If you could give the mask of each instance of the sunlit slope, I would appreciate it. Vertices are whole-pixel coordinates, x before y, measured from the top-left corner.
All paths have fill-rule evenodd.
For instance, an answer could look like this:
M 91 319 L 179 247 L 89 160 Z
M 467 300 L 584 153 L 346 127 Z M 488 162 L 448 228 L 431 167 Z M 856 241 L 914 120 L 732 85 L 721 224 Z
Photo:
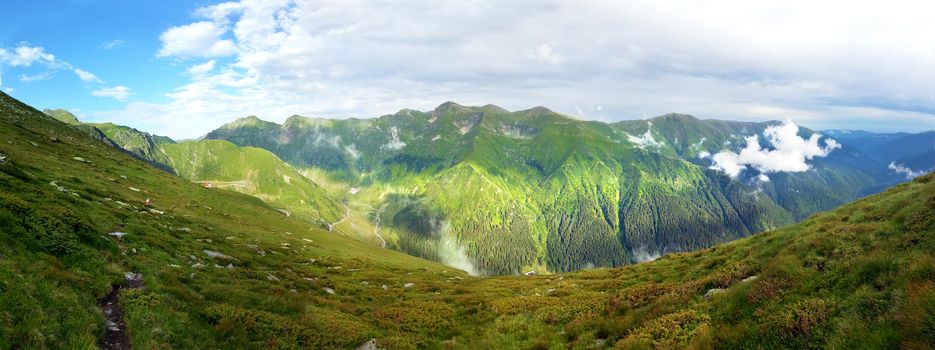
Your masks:
M 287 217 L 256 198 L 220 189 L 208 189 L 157 170 L 58 122 L 0 93 L 0 256 L 0 348 L 94 348 L 106 325 L 95 301 L 128 271 L 142 272 L 146 288 L 119 293 L 134 348 L 353 348 L 370 339 L 387 349 L 444 348 L 751 348 L 932 348 L 935 344 L 932 328 L 935 310 L 935 175 L 928 175 L 797 224 L 692 253 L 670 254 L 652 262 L 626 267 L 541 276 L 470 277 L 448 267 L 367 245 L 313 228 L 305 221 Z M 115 231 L 128 232 L 121 240 L 106 233 Z M 151 197 L 153 208 L 141 204 Z
M 311 169 L 360 192 L 346 195 L 352 207 L 386 208 L 372 222 L 379 221 L 391 248 L 440 261 L 450 260 L 450 245 L 467 256 L 480 273 L 507 274 L 535 270 L 567 271 L 593 266 L 619 266 L 671 252 L 697 249 L 794 222 L 798 218 L 854 198 L 862 184 L 826 181 L 848 177 L 835 169 L 833 175 L 805 178 L 795 190 L 826 190 L 828 186 L 848 185 L 827 201 L 807 202 L 772 185 L 760 186 L 732 180 L 691 159 L 682 159 L 689 154 L 666 139 L 683 137 L 679 145 L 711 133 L 711 139 L 730 138 L 731 133 L 762 131 L 766 124 L 751 128 L 752 123 L 701 122 L 690 116 L 662 117 L 649 133 L 661 140 L 649 146 L 633 142 L 634 135 L 644 135 L 651 121 L 636 125 L 581 121 L 540 107 L 512 113 L 495 106 L 469 107 L 448 102 L 427 113 L 408 110 L 370 120 L 351 119 L 339 120 L 292 117 L 281 125 L 252 118 L 241 119 L 209 133 L 208 138 L 229 140 L 239 145 L 267 148 L 295 166 Z M 776 183 L 787 183 L 791 181 L 777 175 Z
M 327 228 L 328 224 L 340 220 L 344 214 L 342 206 L 330 198 L 324 190 L 300 174 L 297 170 L 266 150 L 252 147 L 239 147 L 227 141 L 213 140 L 203 140 L 160 145 L 160 150 L 178 175 L 191 180 L 201 182 L 208 186 L 229 189 L 255 196 L 276 207 L 283 210 L 285 215 L 296 214 L 313 221 L 320 227 Z
M 105 326 L 95 298 L 105 295 L 112 283 L 120 283 L 126 271 L 142 272 L 146 288 L 121 292 L 121 301 L 135 348 L 160 348 L 353 347 L 373 336 L 393 336 L 406 331 L 383 328 L 361 300 L 387 306 L 407 295 L 433 295 L 425 291 L 445 285 L 445 276 L 467 276 L 442 265 L 367 245 L 316 228 L 303 219 L 288 217 L 254 197 L 216 188 L 210 189 L 156 169 L 0 93 L 0 229 L 0 289 L 0 348 L 96 348 Z M 404 283 L 416 283 L 419 293 L 403 287 Z M 268 325 L 263 332 L 255 329 L 257 320 Z M 107 234 L 118 231 L 129 233 L 121 239 Z M 152 207 L 143 205 L 149 197 Z

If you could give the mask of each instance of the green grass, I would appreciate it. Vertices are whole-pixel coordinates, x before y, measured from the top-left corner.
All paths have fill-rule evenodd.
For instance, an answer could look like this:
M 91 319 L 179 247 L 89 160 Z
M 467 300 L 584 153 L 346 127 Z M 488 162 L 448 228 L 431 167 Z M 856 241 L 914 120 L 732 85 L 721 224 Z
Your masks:
M 257 198 L 221 189 L 209 189 L 158 170 L 58 122 L 2 94 L 0 99 L 0 242 L 0 349 L 93 348 L 99 345 L 105 324 L 95 301 L 123 278 L 125 270 L 143 273 L 146 289 L 121 291 L 121 298 L 134 348 L 352 348 L 372 338 L 388 349 L 440 348 L 451 349 L 498 348 L 510 349 L 823 348 L 932 348 L 935 344 L 935 176 L 931 174 L 794 225 L 690 253 L 670 254 L 652 262 L 620 268 L 534 276 L 472 277 L 451 268 L 326 232 L 298 218 L 286 217 Z M 208 258 L 205 249 L 221 252 L 232 258 Z M 116 229 L 130 233 L 121 240 L 106 234 Z M 703 295 L 713 287 L 727 290 L 707 299 Z M 155 213 L 141 204 L 147 197 L 153 199 Z

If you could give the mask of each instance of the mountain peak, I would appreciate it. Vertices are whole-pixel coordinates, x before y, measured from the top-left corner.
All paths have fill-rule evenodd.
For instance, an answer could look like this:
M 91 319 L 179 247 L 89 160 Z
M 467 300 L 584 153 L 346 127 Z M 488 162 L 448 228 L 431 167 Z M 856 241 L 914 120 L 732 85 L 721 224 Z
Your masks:
M 532 108 L 516 112 L 525 115 L 538 116 L 548 114 L 555 114 L 555 112 L 543 106 L 537 106 Z
M 222 126 L 221 128 L 226 129 L 232 129 L 241 127 L 254 126 L 259 126 L 265 124 L 272 123 L 261 119 L 254 115 L 250 115 L 250 116 L 239 118 L 229 123 Z
M 80 122 L 75 115 L 68 111 L 64 109 L 44 109 L 43 113 L 52 117 L 57 120 L 70 125 L 80 124 Z
M 462 105 L 452 101 L 446 101 L 434 109 L 434 113 L 442 113 L 455 111 L 461 109 L 467 109 L 468 107 Z
M 673 113 L 669 113 L 650 119 L 653 120 L 666 121 L 697 122 L 701 120 L 694 116 L 689 114 Z

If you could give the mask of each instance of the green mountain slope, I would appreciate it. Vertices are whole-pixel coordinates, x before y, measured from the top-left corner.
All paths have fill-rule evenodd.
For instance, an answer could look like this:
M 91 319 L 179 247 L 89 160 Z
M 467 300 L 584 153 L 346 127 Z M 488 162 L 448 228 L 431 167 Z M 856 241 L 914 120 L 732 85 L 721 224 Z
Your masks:
M 378 347 L 392 349 L 439 348 L 600 348 L 639 349 L 700 348 L 932 348 L 935 341 L 935 173 L 796 224 L 692 253 L 669 254 L 650 262 L 627 267 L 538 276 L 472 277 L 444 266 L 311 228 L 306 221 L 284 216 L 256 198 L 221 189 L 209 189 L 154 169 L 1 93 L 0 97 L 0 228 L 0 348 L 93 348 L 100 345 L 107 325 L 97 299 L 125 280 L 124 272 L 141 272 L 144 288 L 120 290 L 117 294 L 134 348 L 353 348 L 373 338 Z M 474 175 L 459 166 L 461 173 L 475 180 L 489 174 Z M 109 232 L 127 232 L 120 239 Z M 152 197 L 152 208 L 141 204 Z
M 71 125 L 92 135 L 103 134 L 107 140 L 101 140 L 107 143 L 111 143 L 150 163 L 158 168 L 172 172 L 168 165 L 168 159 L 159 150 L 159 145 L 176 143 L 171 139 L 165 136 L 153 135 L 125 126 L 108 123 L 82 123 L 71 113 L 66 110 L 60 109 L 51 110 L 47 109 L 42 112 L 62 122 Z
M 876 174 L 865 171 L 867 161 L 858 150 L 846 146 L 825 158 L 814 158 L 811 172 L 775 175 L 765 184 L 745 179 L 733 180 L 709 168 L 710 161 L 699 156 L 724 149 L 739 150 L 745 137 L 760 133 L 775 123 L 754 123 L 702 120 L 686 115 L 668 115 L 646 120 L 610 124 L 577 120 L 541 107 L 512 113 L 496 106 L 466 107 L 449 101 L 430 112 L 407 110 L 373 119 L 319 119 L 294 116 L 281 125 L 251 117 L 236 121 L 207 134 L 208 139 L 224 139 L 239 145 L 266 148 L 296 167 L 312 169 L 357 191 L 344 194 L 351 204 L 384 209 L 377 216 L 390 247 L 439 261 L 448 260 L 452 250 L 463 253 L 477 271 L 487 274 L 510 274 L 532 269 L 566 271 L 595 266 L 619 266 L 672 252 L 697 249 L 798 221 L 812 214 L 858 198 L 877 183 Z M 813 132 L 804 128 L 800 132 L 805 138 Z
M 53 110 L 45 109 L 44 113 L 118 149 L 124 150 L 160 169 L 206 185 L 230 189 L 255 196 L 281 209 L 285 215 L 297 214 L 321 227 L 325 227 L 340 220 L 344 214 L 342 206 L 334 201 L 315 184 L 267 151 L 254 148 L 241 148 L 229 143 L 220 141 L 190 141 L 178 143 L 167 137 L 149 134 L 132 128 L 111 123 L 82 123 L 70 112 L 60 109 Z
M 212 187 L 229 189 L 255 196 L 278 208 L 283 208 L 286 215 L 296 214 L 314 221 L 322 228 L 327 228 L 327 224 L 339 221 L 344 213 L 340 204 L 334 202 L 324 191 L 293 168 L 268 151 L 251 147 L 239 147 L 227 141 L 204 140 L 159 145 L 159 149 L 164 155 L 172 169 L 181 177 L 200 182 Z

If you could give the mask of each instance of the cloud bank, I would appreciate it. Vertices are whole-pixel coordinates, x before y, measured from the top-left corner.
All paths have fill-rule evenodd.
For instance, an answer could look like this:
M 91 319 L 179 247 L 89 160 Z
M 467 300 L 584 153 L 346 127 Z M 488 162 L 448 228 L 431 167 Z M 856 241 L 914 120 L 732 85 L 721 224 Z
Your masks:
M 924 175 L 926 173 L 923 170 L 915 171 L 910 168 L 906 167 L 902 164 L 896 164 L 895 162 L 891 162 L 888 166 L 888 169 L 893 170 L 895 173 L 904 175 L 907 180 L 911 180 L 917 177 Z
M 809 161 L 816 157 L 825 157 L 834 150 L 841 147 L 834 139 L 826 138 L 823 147 L 820 142 L 823 136 L 817 133 L 812 134 L 808 139 L 798 136 L 799 127 L 791 121 L 787 121 L 780 125 L 771 126 L 765 129 L 763 133 L 768 145 L 767 149 L 762 147 L 758 135 L 753 135 L 746 138 L 746 146 L 738 153 L 728 150 L 722 151 L 710 157 L 713 163 L 710 168 L 721 171 L 733 178 L 737 177 L 744 171 L 752 168 L 759 172 L 758 181 L 770 181 L 765 174 L 779 172 L 804 172 L 811 168 Z
M 103 119 L 126 121 L 137 127 L 180 138 L 196 137 L 234 118 L 252 114 L 277 122 L 295 114 L 335 117 L 373 117 L 407 108 L 429 110 L 447 99 L 474 105 L 493 103 L 514 110 L 540 105 L 567 112 L 586 111 L 588 118 L 607 121 L 648 117 L 674 112 L 687 112 L 704 117 L 755 121 L 791 118 L 815 128 L 838 127 L 902 130 L 920 129 L 935 122 L 935 92 L 930 79 L 935 73 L 935 41 L 920 33 L 935 33 L 935 3 L 900 1 L 889 3 L 834 1 L 815 3 L 810 1 L 758 2 L 743 1 L 643 2 L 598 0 L 436 1 L 430 6 L 415 0 L 384 2 L 362 0 L 242 0 L 196 8 L 189 22 L 170 25 L 158 37 L 162 46 L 153 54 L 171 65 L 185 65 L 202 74 L 189 74 L 190 81 L 166 90 L 167 101 L 137 100 L 120 109 L 97 114 Z M 213 70 L 199 69 L 210 60 L 217 60 Z

